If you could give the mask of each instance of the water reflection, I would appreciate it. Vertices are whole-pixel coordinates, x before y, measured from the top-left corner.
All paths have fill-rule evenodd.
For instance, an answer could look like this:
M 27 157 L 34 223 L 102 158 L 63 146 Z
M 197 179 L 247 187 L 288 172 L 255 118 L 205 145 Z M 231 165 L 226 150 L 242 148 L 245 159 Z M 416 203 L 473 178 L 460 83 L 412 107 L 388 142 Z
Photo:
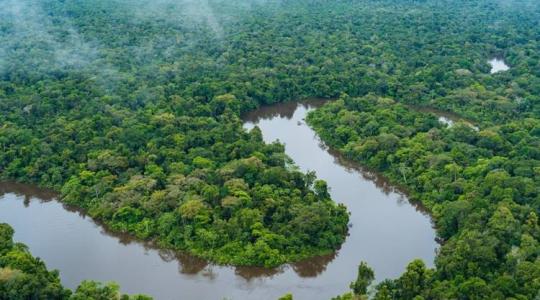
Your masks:
M 315 277 L 319 275 L 325 271 L 327 266 L 330 262 L 336 258 L 337 252 L 323 256 L 319 256 L 292 264 L 293 269 L 299 276 L 304 277 Z
M 125 246 L 136 244 L 142 246 L 145 251 L 149 251 L 154 250 L 164 262 L 178 262 L 178 271 L 182 274 L 194 275 L 200 273 L 206 277 L 210 278 L 215 277 L 211 268 L 213 265 L 206 260 L 187 253 L 163 249 L 158 246 L 152 241 L 142 241 L 129 234 L 110 230 L 102 223 L 93 219 L 92 222 L 99 226 L 101 234 L 116 238 L 119 243 Z M 32 201 L 36 201 L 44 203 L 56 200 L 58 196 L 57 192 L 31 185 L 14 182 L 0 182 L 0 199 L 7 194 L 12 194 L 23 198 L 24 207 L 28 207 Z M 290 266 L 299 276 L 304 277 L 313 277 L 325 270 L 327 264 L 335 257 L 335 252 L 334 254 L 323 256 L 319 256 L 295 263 Z M 235 273 L 245 279 L 250 280 L 259 277 L 268 277 L 282 273 L 289 265 L 274 268 L 252 267 L 235 267 Z M 69 212 L 75 213 L 84 218 L 88 216 L 78 208 L 64 204 L 61 204 L 64 209 Z
M 285 144 L 287 153 L 302 171 L 315 170 L 318 176 L 328 182 L 333 199 L 347 205 L 351 215 L 350 234 L 338 252 L 271 269 L 263 268 L 219 266 L 188 254 L 158 249 L 151 241 L 143 242 L 134 240 L 128 235 L 110 232 L 77 210 L 54 201 L 56 194 L 30 186 L 10 183 L 0 184 L 0 222 L 7 222 L 16 229 L 15 239 L 27 244 L 34 255 L 41 257 L 51 269 L 59 269 L 63 283 L 73 289 L 84 279 L 104 281 L 115 280 L 121 285 L 124 292 L 149 294 L 158 299 L 276 299 L 287 293 L 292 293 L 295 299 L 329 299 L 348 290 L 348 283 L 356 277 L 358 263 L 363 260 L 373 267 L 378 281 L 399 276 L 412 259 L 420 258 L 432 267 L 436 248 L 435 235 L 428 216 L 418 212 L 422 207 L 410 205 L 404 192 L 394 187 L 378 174 L 362 168 L 323 144 L 314 132 L 305 124 L 304 119 L 309 110 L 324 104 L 323 100 L 310 102 L 290 103 L 262 108 L 245 116 L 245 128 L 260 127 L 265 140 L 269 142 L 279 139 Z
M 285 144 L 285 151 L 303 171 L 314 170 L 318 176 L 328 182 L 332 198 L 347 205 L 351 213 L 351 222 L 353 226 L 350 231 L 350 236 L 338 253 L 329 264 L 323 274 L 331 273 L 334 266 L 340 266 L 344 274 L 359 262 L 359 258 L 365 258 L 374 268 L 379 279 L 395 276 L 400 264 L 405 264 L 405 257 L 412 255 L 424 259 L 428 265 L 432 265 L 432 259 L 436 246 L 430 220 L 422 206 L 408 202 L 406 191 L 391 184 L 379 174 L 361 166 L 345 157 L 338 152 L 326 146 L 304 121 L 308 111 L 324 104 L 325 100 L 307 101 L 263 107 L 245 116 L 246 123 L 245 127 L 249 129 L 258 125 L 266 142 L 277 140 Z M 400 249 L 400 253 L 388 253 L 387 260 L 383 259 L 388 248 Z M 427 246 L 421 250 L 409 243 L 413 242 Z M 315 144 L 319 151 L 311 151 Z M 407 253 L 409 251 L 416 251 L 416 254 Z M 345 266 L 344 262 L 349 262 L 350 266 Z M 393 268 L 388 268 L 389 264 L 394 264 Z M 390 255 L 393 262 L 389 262 Z M 392 218 L 390 222 L 386 217 Z
M 373 182 L 378 189 L 387 195 L 395 193 L 400 195 L 399 200 L 408 202 L 407 193 L 405 188 L 397 186 L 389 182 L 387 178 L 375 171 L 370 170 L 346 157 L 342 153 L 337 150 L 327 146 L 317 135 L 315 138 L 318 142 L 319 148 L 330 154 L 334 159 L 334 163 L 344 168 L 347 172 L 351 173 L 356 172 L 365 180 Z M 299 107 L 307 111 L 321 107 L 326 103 L 333 100 L 327 99 L 308 99 L 300 101 L 280 104 L 278 105 L 263 106 L 258 109 L 243 116 L 244 121 L 254 124 L 262 120 L 270 120 L 276 118 L 291 120 Z M 436 113 L 447 117 L 457 121 L 458 119 L 463 120 L 458 115 L 437 110 L 432 108 L 422 107 L 414 107 L 414 109 L 423 112 Z M 426 213 L 426 209 L 419 203 L 414 203 L 420 212 Z M 301 122 L 296 123 L 300 126 L 306 126 L 304 117 Z M 332 257 L 336 256 L 333 253 Z
M 247 123 L 256 123 L 262 120 L 269 120 L 273 119 L 278 118 L 289 120 L 293 118 L 294 114 L 299 107 L 303 107 L 305 109 L 313 109 L 318 108 L 322 106 L 326 103 L 332 100 L 324 99 L 313 98 L 294 102 L 289 102 L 272 105 L 267 105 L 259 107 L 258 109 L 247 113 L 243 115 L 242 119 Z M 297 125 L 303 125 L 298 123 L 297 123 Z
M 50 201 L 56 199 L 57 193 L 51 190 L 46 189 L 31 185 L 24 184 L 15 182 L 6 181 L 0 183 L 0 198 L 8 193 L 12 193 L 19 197 L 23 197 L 24 199 L 25 206 L 28 206 L 31 199 L 34 198 L 38 199 L 42 201 Z
M 236 267 L 235 270 L 235 274 L 236 274 L 249 281 L 262 277 L 271 277 L 275 275 L 280 274 L 284 272 L 285 266 L 281 266 L 283 267 L 272 268 L 256 267 Z
M 475 125 L 473 121 L 467 119 L 456 113 L 448 111 L 438 109 L 431 107 L 421 106 L 409 105 L 410 108 L 416 111 L 425 113 L 429 113 L 435 115 L 441 123 L 445 124 L 450 127 L 456 123 L 461 122 L 467 125 L 476 131 L 478 131 L 479 127 Z

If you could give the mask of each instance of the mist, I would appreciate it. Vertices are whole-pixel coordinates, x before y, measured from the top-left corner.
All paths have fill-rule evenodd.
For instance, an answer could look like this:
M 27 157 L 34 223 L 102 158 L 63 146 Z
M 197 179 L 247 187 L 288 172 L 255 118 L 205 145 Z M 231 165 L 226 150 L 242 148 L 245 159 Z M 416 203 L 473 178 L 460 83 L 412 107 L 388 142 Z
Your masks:
M 2 31 L 0 37 L 0 73 L 4 73 L 11 67 L 22 67 L 64 69 L 69 68 L 84 68 L 98 57 L 98 47 L 82 39 L 76 28 L 70 25 L 67 20 L 62 20 L 62 26 L 55 25 L 52 18 L 44 11 L 40 1 L 24 0 L 1 0 L 0 5 L 0 27 Z
M 131 54 L 141 56 L 150 56 L 155 49 L 162 46 L 174 38 L 183 43 L 169 43 L 171 47 L 190 47 L 199 39 L 208 35 L 218 43 L 225 39 L 226 24 L 239 18 L 238 15 L 257 11 L 268 5 L 278 4 L 282 1 L 269 0 L 232 1 L 214 0 L 157 0 L 153 1 L 131 0 L 116 0 L 108 1 L 100 0 L 76 1 L 36 0 L 0 0 L 0 74 L 28 68 L 33 71 L 42 70 L 78 70 L 93 66 L 97 70 L 110 69 L 107 73 L 117 73 L 112 66 L 103 64 L 100 59 L 111 46 L 108 41 L 101 41 L 99 35 L 88 36 L 80 31 L 81 24 L 73 24 L 69 8 L 77 5 L 84 6 L 84 10 L 88 12 L 87 20 L 91 21 L 93 12 L 109 14 L 111 19 L 120 18 L 120 22 L 129 23 L 135 26 L 149 26 L 146 24 L 165 24 L 161 33 L 154 35 L 153 39 L 142 42 L 134 41 L 130 44 L 122 44 Z M 167 49 L 169 55 L 174 55 L 174 49 Z M 169 28 L 175 31 L 173 36 Z

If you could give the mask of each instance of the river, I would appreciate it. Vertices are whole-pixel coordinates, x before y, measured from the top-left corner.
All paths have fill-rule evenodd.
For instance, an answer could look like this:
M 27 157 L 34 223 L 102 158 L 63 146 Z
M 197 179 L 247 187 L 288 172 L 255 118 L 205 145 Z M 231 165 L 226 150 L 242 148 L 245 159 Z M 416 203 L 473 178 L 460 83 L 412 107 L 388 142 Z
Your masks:
M 159 250 L 125 236 L 112 234 L 83 214 L 56 201 L 54 193 L 21 184 L 0 183 L 0 222 L 8 223 L 15 228 L 15 240 L 27 244 L 34 255 L 42 258 L 50 269 L 59 269 L 62 281 L 67 287 L 74 288 L 84 279 L 118 282 L 125 293 L 144 293 L 159 299 L 274 299 L 291 292 L 296 299 L 327 299 L 347 291 L 349 283 L 355 278 L 359 261 L 365 261 L 375 270 L 377 280 L 398 277 L 412 259 L 420 258 L 432 267 L 437 245 L 430 218 L 420 207 L 410 204 L 405 194 L 395 189 L 379 176 L 364 170 L 325 146 L 310 127 L 305 124 L 304 118 L 310 109 L 322 104 L 321 100 L 297 103 L 286 103 L 262 108 L 245 116 L 245 128 L 250 129 L 257 125 L 262 131 L 264 138 L 268 143 L 278 139 L 286 145 L 286 152 L 301 170 L 315 170 L 319 178 L 328 182 L 333 199 L 346 205 L 351 213 L 349 236 L 339 251 L 332 255 L 315 258 L 274 269 L 252 268 L 240 268 L 214 265 L 188 255 Z

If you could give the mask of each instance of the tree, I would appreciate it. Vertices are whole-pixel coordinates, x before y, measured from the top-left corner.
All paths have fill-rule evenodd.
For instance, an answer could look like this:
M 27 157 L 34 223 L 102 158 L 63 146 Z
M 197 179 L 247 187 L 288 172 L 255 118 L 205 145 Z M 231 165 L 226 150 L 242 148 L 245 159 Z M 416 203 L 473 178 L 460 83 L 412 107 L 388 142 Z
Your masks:
M 77 288 L 74 293 L 68 300 L 151 300 L 152 298 L 147 296 L 141 295 L 136 295 L 130 296 L 121 294 L 120 291 L 119 285 L 113 282 L 107 283 L 106 285 L 93 281 L 83 281 Z
M 278 299 L 279 300 L 293 300 L 293 298 L 292 294 L 287 294 L 283 296 Z
M 374 279 L 374 273 L 372 269 L 365 262 L 361 262 L 358 268 L 358 272 L 357 279 L 350 284 L 350 287 L 353 291 L 355 295 L 367 295 L 367 289 L 371 284 Z
M 13 247 L 13 239 L 14 230 L 8 224 L 4 223 L 0 223 L 0 254 L 9 250 Z
M 405 299 L 412 299 L 418 296 L 421 296 L 428 283 L 429 276 L 425 266 L 424 262 L 420 260 L 415 260 L 407 265 L 406 272 L 400 277 L 399 282 L 401 291 L 401 296 Z

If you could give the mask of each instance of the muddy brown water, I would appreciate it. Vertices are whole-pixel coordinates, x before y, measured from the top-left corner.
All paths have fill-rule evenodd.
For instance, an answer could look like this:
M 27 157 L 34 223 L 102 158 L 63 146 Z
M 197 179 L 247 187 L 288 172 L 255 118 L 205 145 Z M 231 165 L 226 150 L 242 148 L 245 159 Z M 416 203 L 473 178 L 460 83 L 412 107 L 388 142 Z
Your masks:
M 405 194 L 395 189 L 381 176 L 364 170 L 325 146 L 304 121 L 307 111 L 322 104 L 321 100 L 312 102 L 286 103 L 262 108 L 245 116 L 245 128 L 249 130 L 256 125 L 261 129 L 265 140 L 271 142 L 278 139 L 286 145 L 286 152 L 301 170 L 315 170 L 319 178 L 328 181 L 332 198 L 346 205 L 351 213 L 351 227 L 347 240 L 336 253 L 273 269 L 218 266 L 189 255 L 160 250 L 122 235 L 113 234 L 79 212 L 58 202 L 54 193 L 31 186 L 4 182 L 0 186 L 0 222 L 7 222 L 16 229 L 15 240 L 27 244 L 31 252 L 44 260 L 50 269 L 59 269 L 62 281 L 67 287 L 74 288 L 84 279 L 118 282 L 125 293 L 144 293 L 159 299 L 274 299 L 291 292 L 296 299 L 327 299 L 347 291 L 349 283 L 355 278 L 359 261 L 365 261 L 375 270 L 377 280 L 399 277 L 411 259 L 421 258 L 432 267 L 437 245 L 430 218 L 420 208 L 409 203 Z

